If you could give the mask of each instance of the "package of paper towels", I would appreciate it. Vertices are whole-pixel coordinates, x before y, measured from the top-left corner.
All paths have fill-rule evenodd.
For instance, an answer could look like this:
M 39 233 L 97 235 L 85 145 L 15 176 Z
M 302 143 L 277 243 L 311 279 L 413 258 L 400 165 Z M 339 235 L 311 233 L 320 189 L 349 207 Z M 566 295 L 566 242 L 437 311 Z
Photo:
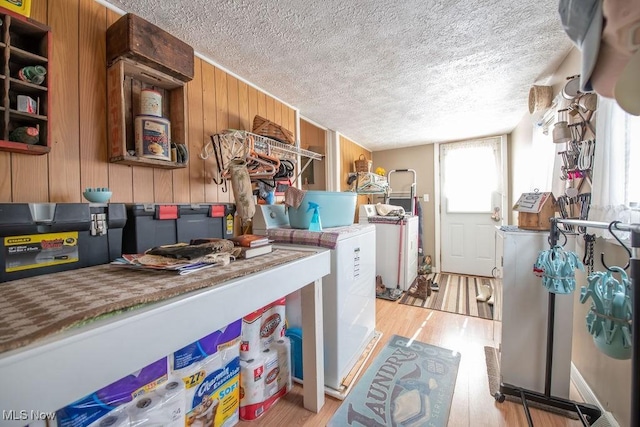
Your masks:
M 181 380 L 185 386 L 185 397 L 186 401 L 184 425 L 194 427 L 227 427 L 237 424 L 239 416 L 240 387 L 239 383 L 240 363 L 240 337 L 242 325 L 242 319 L 240 319 L 173 353 L 170 357 L 170 380 Z
M 269 349 L 272 343 L 281 338 L 284 337 L 286 331 L 285 324 L 286 298 L 282 298 L 275 301 L 264 308 L 262 319 L 260 332 L 261 346 L 262 351 Z
M 251 360 L 241 361 L 240 366 L 241 389 L 240 394 L 240 420 L 254 420 L 261 416 L 283 396 L 291 390 L 290 349 L 290 341 L 286 336 L 271 345 L 269 349 L 263 351 L 261 356 Z
M 263 351 L 269 348 L 272 343 L 284 337 L 286 331 L 285 324 L 286 298 L 283 297 L 243 317 L 242 324 L 240 355 L 241 361 L 253 360 L 261 356 Z

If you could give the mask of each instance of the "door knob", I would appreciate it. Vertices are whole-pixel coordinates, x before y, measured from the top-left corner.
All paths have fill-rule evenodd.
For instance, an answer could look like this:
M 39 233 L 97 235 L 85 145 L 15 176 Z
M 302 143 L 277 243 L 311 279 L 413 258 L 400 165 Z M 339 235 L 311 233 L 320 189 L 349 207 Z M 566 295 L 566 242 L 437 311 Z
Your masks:
M 491 214 L 491 219 L 495 221 L 496 222 L 501 222 L 500 209 L 499 207 L 494 207 L 494 210 L 492 216 Z

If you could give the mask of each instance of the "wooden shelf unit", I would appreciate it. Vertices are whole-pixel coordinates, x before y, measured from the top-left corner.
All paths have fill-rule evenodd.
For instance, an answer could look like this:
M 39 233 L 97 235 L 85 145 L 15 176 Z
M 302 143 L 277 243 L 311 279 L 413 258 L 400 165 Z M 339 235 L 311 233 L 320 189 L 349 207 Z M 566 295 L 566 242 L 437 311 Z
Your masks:
M 51 147 L 48 126 L 48 115 L 50 110 L 49 85 L 50 80 L 48 63 L 52 36 L 49 27 L 36 21 L 17 14 L 0 7 L 0 19 L 2 23 L 0 30 L 0 51 L 4 52 L 0 65 L 0 86 L 2 90 L 0 98 L 0 150 L 26 154 L 39 155 L 48 153 Z M 39 140 L 37 144 L 32 145 L 20 142 L 10 141 L 9 136 L 12 131 L 20 126 L 29 126 L 39 128 Z M 22 67 L 40 65 L 48 69 L 43 84 L 35 84 L 18 79 L 18 73 Z M 37 114 L 17 111 L 17 99 L 18 95 L 27 95 L 37 102 Z
M 160 92 L 162 96 L 162 106 L 163 116 L 171 122 L 171 143 L 186 143 L 186 92 L 184 87 L 185 83 L 162 72 L 128 58 L 121 58 L 108 67 L 107 78 L 109 157 L 110 161 L 121 164 L 169 169 L 184 168 L 187 164 L 135 156 L 134 124 L 135 117 L 140 114 L 140 93 L 142 89 L 151 88 Z

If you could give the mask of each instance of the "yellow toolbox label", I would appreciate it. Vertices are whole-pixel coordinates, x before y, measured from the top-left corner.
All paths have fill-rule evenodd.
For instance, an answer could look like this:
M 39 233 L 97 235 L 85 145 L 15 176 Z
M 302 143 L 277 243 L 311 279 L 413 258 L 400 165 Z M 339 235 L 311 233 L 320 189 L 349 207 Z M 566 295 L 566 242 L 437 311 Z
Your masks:
M 12 272 L 57 265 L 71 263 L 79 261 L 78 241 L 78 232 L 63 232 L 59 233 L 53 233 L 5 237 L 4 239 L 5 261 L 5 272 Z

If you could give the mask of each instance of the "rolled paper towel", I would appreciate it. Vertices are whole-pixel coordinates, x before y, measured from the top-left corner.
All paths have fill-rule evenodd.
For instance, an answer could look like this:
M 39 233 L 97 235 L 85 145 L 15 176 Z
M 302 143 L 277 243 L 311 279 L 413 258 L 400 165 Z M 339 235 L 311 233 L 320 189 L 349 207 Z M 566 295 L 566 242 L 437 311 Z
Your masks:
M 264 362 L 265 360 L 262 356 L 255 359 L 246 361 L 240 360 L 240 381 L 241 387 L 240 398 L 240 406 L 242 407 L 254 404 L 261 403 L 265 400 L 265 379 Z
M 269 349 L 272 343 L 285 336 L 285 322 L 286 298 L 282 298 L 265 307 L 263 314 L 260 333 L 260 337 L 262 350 Z
M 242 330 L 241 335 L 242 337 L 240 347 L 240 358 L 243 360 L 257 359 L 261 354 L 262 350 L 261 345 L 261 329 L 263 314 L 262 310 L 258 310 L 246 316 L 242 320 Z
M 266 349 L 263 353 L 265 360 L 265 394 L 264 396 L 265 400 L 274 395 L 278 392 L 279 388 L 278 381 L 279 368 L 278 357 L 278 352 L 274 350 Z
M 277 381 L 279 390 L 286 387 L 287 392 L 291 390 L 292 385 L 291 352 L 291 343 L 289 337 L 283 337 L 272 344 L 272 349 L 276 351 L 278 355 L 279 372 Z
M 246 161 L 239 159 L 235 159 L 229 162 L 229 170 L 234 197 L 238 216 L 245 222 L 252 219 L 255 213 L 255 205 L 251 181 L 247 166 Z

